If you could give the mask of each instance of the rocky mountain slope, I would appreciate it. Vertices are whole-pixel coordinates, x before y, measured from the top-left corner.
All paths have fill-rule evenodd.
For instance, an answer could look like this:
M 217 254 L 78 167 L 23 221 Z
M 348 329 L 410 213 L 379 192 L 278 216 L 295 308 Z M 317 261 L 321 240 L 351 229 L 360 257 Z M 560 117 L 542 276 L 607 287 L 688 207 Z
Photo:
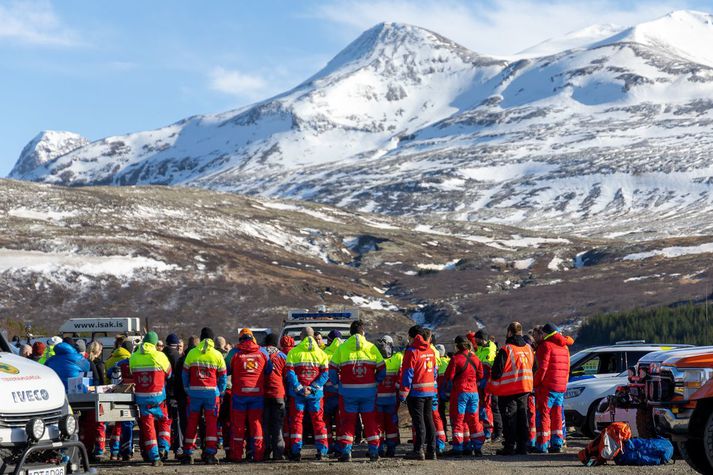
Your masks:
M 477 54 L 435 33 L 405 24 L 380 24 L 361 35 L 315 75 L 289 92 L 239 110 L 213 115 L 191 117 L 161 129 L 102 139 L 91 143 L 56 141 L 56 153 L 37 160 L 33 143 L 25 149 L 11 177 L 67 185 L 103 185 L 161 184 L 184 185 L 265 196 L 304 199 L 363 211 L 397 215 L 435 214 L 458 220 L 485 221 L 596 237 L 625 236 L 635 239 L 651 236 L 703 234 L 711 231 L 713 120 L 713 16 L 703 13 L 679 10 L 660 19 L 628 28 L 599 26 L 539 45 L 517 59 L 500 59 Z
M 202 190 L 167 187 L 104 187 L 70 188 L 0 179 L 0 310 L 4 320 L 30 322 L 36 330 L 53 331 L 64 319 L 77 316 L 126 315 L 145 317 L 163 333 L 173 329 L 186 334 L 208 323 L 231 335 L 243 325 L 279 327 L 289 308 L 310 308 L 317 305 L 358 307 L 374 331 L 405 331 L 414 320 L 435 326 L 444 338 L 483 325 L 498 333 L 510 319 L 520 319 L 527 325 L 550 320 L 569 326 L 596 312 L 703 299 L 712 270 L 713 237 L 647 241 L 638 244 L 618 239 L 585 239 L 548 233 L 529 232 L 507 226 L 455 221 L 384 217 L 303 202 L 268 200 Z

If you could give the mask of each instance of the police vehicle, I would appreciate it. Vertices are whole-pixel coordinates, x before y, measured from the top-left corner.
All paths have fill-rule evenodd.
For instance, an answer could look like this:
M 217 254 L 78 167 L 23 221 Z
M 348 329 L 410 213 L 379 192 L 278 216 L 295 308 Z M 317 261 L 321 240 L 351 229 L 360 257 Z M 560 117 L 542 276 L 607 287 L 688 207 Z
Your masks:
M 90 472 L 87 451 L 77 437 L 78 425 L 67 401 L 63 383 L 52 369 L 16 354 L 17 350 L 0 333 L 0 457 L 1 461 L 0 474 L 11 473 L 15 475 L 64 475 L 81 471 Z

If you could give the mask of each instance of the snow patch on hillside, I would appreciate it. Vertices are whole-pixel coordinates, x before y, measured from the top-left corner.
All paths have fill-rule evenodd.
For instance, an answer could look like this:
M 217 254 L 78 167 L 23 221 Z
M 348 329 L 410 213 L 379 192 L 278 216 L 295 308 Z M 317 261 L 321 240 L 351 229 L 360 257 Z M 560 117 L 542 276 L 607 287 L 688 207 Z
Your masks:
M 50 252 L 19 250 L 0 248 L 0 273 L 17 271 L 43 274 L 48 275 L 74 272 L 92 277 L 111 276 L 118 278 L 129 278 L 142 271 L 158 273 L 180 270 L 179 266 L 150 258 L 139 256 L 97 256 Z
M 707 243 L 696 246 L 683 246 L 669 247 L 658 250 L 632 254 L 625 256 L 622 260 L 629 261 L 633 261 L 647 259 L 657 257 L 673 258 L 690 255 L 709 253 L 713 253 L 713 243 Z

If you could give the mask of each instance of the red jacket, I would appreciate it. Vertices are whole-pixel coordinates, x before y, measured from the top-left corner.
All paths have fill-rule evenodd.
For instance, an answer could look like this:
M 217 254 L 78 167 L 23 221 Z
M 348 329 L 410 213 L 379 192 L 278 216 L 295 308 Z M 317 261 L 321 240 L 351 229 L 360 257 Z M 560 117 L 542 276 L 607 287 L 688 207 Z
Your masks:
M 400 399 L 404 400 L 409 394 L 414 397 L 431 397 L 436 395 L 436 385 L 438 373 L 438 359 L 434 351 L 429 344 L 419 335 L 417 335 L 410 346 L 405 350 L 401 371 L 401 381 L 399 393 Z
M 265 348 L 268 353 L 272 366 L 272 372 L 266 377 L 265 384 L 265 397 L 269 398 L 284 399 L 285 397 L 284 370 L 286 362 L 286 355 L 276 347 L 270 346 Z
M 258 345 L 254 340 L 250 339 L 239 343 L 237 350 L 233 355 L 229 367 L 229 371 L 231 375 L 232 389 L 232 396 L 249 396 L 253 397 L 260 396 L 264 396 L 265 380 L 265 375 L 271 371 L 271 365 L 267 352 Z
M 559 333 L 555 333 L 538 345 L 536 353 L 537 369 L 534 379 L 534 388 L 539 389 L 557 392 L 565 392 L 566 390 L 569 377 L 570 365 L 570 355 L 568 347 L 568 341 L 564 336 Z
M 463 393 L 474 393 L 478 392 L 478 383 L 483 377 L 483 365 L 475 354 L 471 351 L 464 350 L 454 355 L 451 359 L 444 376 L 444 380 L 452 383 L 451 395 Z M 468 358 L 473 364 L 468 363 Z

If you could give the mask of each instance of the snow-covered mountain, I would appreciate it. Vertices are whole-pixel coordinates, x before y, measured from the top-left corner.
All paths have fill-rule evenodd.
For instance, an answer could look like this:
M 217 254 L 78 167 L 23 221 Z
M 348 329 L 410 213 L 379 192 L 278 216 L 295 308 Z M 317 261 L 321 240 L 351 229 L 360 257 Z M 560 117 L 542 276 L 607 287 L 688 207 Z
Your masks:
M 73 151 L 85 145 L 89 144 L 90 141 L 76 133 L 64 131 L 42 131 L 29 142 L 21 152 L 20 157 L 11 171 L 10 175 L 19 177 L 32 172 L 39 167 L 56 158 Z
M 700 233 L 710 230 L 713 201 L 713 52 L 713 17 L 705 13 L 678 10 L 660 19 L 627 28 L 598 26 L 538 45 L 518 59 L 506 60 L 477 54 L 435 33 L 411 25 L 384 23 L 365 32 L 315 75 L 289 92 L 239 110 L 214 115 L 196 116 L 157 130 L 101 139 L 39 164 L 21 157 L 10 177 L 70 185 L 178 184 L 259 195 L 297 198 L 392 215 L 438 213 L 462 220 L 482 220 L 590 234 Z

